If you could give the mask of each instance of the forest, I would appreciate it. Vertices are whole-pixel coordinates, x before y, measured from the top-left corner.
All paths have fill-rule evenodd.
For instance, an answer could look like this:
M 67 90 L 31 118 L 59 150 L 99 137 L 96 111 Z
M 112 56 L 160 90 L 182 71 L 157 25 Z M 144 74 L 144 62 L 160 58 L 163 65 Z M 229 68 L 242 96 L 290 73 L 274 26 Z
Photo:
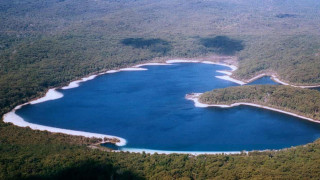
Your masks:
M 192 0 L 188 1 L 170 0 L 94 0 L 0 0 L 0 116 L 16 106 L 44 94 L 49 88 L 63 86 L 76 79 L 95 73 L 149 61 L 156 58 L 188 58 L 209 57 L 213 55 L 231 55 L 238 58 L 236 64 L 240 67 L 233 75 L 244 80 L 262 72 L 271 71 L 287 82 L 302 85 L 320 84 L 320 39 L 319 32 L 320 0 L 284 0 L 280 1 L 270 0 Z M 0 179 L 55 179 L 79 174 L 75 179 L 84 178 L 89 176 L 98 179 L 108 178 L 121 179 L 244 179 L 252 178 L 261 179 L 269 178 L 298 179 L 304 178 L 319 179 L 319 142 L 282 151 L 259 152 L 237 155 L 205 155 L 196 157 L 185 155 L 154 155 L 127 153 L 113 153 L 89 149 L 88 145 L 97 141 L 84 138 L 31 130 L 27 128 L 20 128 L 0 121 Z M 300 102 L 298 111 L 313 111 Z M 306 95 L 301 92 L 300 97 L 311 97 Z M 283 101 L 292 102 L 290 98 Z
M 86 146 L 95 141 L 87 138 L 45 132 L 35 131 L 28 128 L 21 128 L 0 122 L 1 131 L 0 142 L 0 179 L 98 179 L 211 179 L 319 179 L 320 170 L 319 166 L 320 162 L 320 144 L 319 140 L 304 146 L 300 146 L 279 151 L 268 151 L 258 152 L 256 151 L 234 155 L 201 155 L 197 156 L 181 154 L 172 154 L 168 155 L 162 154 L 131 153 L 125 152 L 117 153 L 91 149 Z
M 320 92 L 317 90 L 298 88 L 289 86 L 277 85 L 247 85 L 249 86 L 230 87 L 222 89 L 216 89 L 212 91 L 204 93 L 200 97 L 200 102 L 207 104 L 224 104 L 228 105 L 239 102 L 253 103 L 291 112 L 310 118 L 320 121 Z

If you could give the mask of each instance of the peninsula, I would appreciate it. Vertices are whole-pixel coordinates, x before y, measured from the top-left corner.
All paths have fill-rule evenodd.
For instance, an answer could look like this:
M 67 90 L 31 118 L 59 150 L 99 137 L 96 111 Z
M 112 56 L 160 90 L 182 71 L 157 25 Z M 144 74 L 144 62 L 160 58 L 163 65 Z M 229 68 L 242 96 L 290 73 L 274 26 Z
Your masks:
M 228 65 L 230 69 L 220 68 L 203 76 L 214 79 L 219 78 L 243 85 L 263 76 L 270 76 L 275 81 L 286 86 L 248 86 L 220 89 L 202 94 L 194 94 L 188 98 L 199 101 L 198 105 L 206 107 L 210 104 L 222 107 L 232 107 L 236 105 L 255 105 L 260 108 L 270 108 L 304 117 L 316 121 L 320 120 L 319 109 L 319 92 L 306 89 L 320 85 L 320 33 L 319 29 L 320 1 L 316 0 L 191 0 L 187 1 L 169 0 L 128 0 L 124 1 L 106 0 L 81 1 L 73 0 L 0 0 L 0 118 L 0 179 L 320 179 L 320 139 L 311 143 L 277 151 L 252 152 L 237 154 L 223 154 L 194 156 L 186 154 L 136 153 L 123 152 L 117 153 L 104 151 L 99 144 L 105 142 L 123 143 L 118 134 L 103 130 L 106 134 L 89 133 L 67 129 L 29 123 L 18 117 L 18 108 L 30 103 L 30 107 L 41 106 L 42 102 L 63 98 L 63 90 L 74 91 L 85 82 L 93 79 L 98 80 L 98 75 L 136 70 L 146 74 L 146 63 L 150 65 L 166 65 L 187 60 L 205 63 L 216 63 Z M 178 116 L 162 127 L 164 132 L 156 133 L 151 131 L 154 135 L 163 136 L 169 128 L 176 129 L 179 136 L 192 131 L 188 129 L 182 129 Z M 120 132 L 131 130 L 129 116 L 127 120 L 128 127 L 116 129 Z M 203 92 L 204 90 L 191 89 L 180 94 L 180 99 L 188 92 Z M 186 114 L 183 118 L 185 123 L 190 123 L 192 116 Z M 314 126 L 315 132 L 320 128 L 319 124 L 310 123 L 310 127 Z M 68 118 L 54 114 L 62 121 L 68 122 Z M 294 138 L 291 136 L 283 137 L 283 143 Z M 207 126 L 212 134 L 217 126 Z M 167 78 L 159 75 L 154 81 Z M 312 138 L 310 142 L 320 137 L 320 133 Z M 172 136 L 169 140 L 179 142 Z M 158 116 L 165 116 L 168 110 Z M 111 84 L 104 89 L 112 89 Z M 141 82 L 141 86 L 150 85 Z M 167 93 L 177 93 L 173 90 Z M 172 111 L 178 110 L 172 106 Z M 292 125 L 297 129 L 302 127 Z M 123 85 L 130 81 L 123 81 Z M 100 108 L 99 103 L 94 103 Z M 226 84 L 232 83 L 220 81 Z M 159 114 L 149 113 L 155 116 Z
M 248 85 L 246 86 L 230 87 L 221 89 L 217 89 L 201 94 L 200 93 L 188 94 L 186 98 L 194 101 L 198 107 L 208 107 L 210 106 L 227 108 L 236 106 L 241 105 L 246 105 L 258 107 L 280 112 L 302 118 L 311 121 L 316 122 L 320 122 L 320 92 L 316 90 L 297 88 L 289 86 L 273 85 Z

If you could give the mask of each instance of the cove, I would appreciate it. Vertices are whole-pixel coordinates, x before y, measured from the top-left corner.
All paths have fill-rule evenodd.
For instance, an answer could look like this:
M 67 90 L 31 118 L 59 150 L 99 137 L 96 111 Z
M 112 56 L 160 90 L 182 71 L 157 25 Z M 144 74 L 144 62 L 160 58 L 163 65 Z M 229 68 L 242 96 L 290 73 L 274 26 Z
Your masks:
M 216 71 L 231 70 L 225 66 L 197 63 L 177 63 L 167 66 L 143 66 L 147 71 L 126 71 L 98 76 L 93 80 L 82 83 L 78 88 L 57 90 L 65 96 L 55 100 L 24 106 L 15 112 L 26 121 L 37 124 L 60 128 L 118 136 L 127 140 L 127 144 L 118 149 L 131 151 L 142 150 L 182 151 L 199 152 L 229 151 L 279 149 L 309 143 L 320 137 L 320 125 L 283 114 L 253 107 L 241 106 L 229 109 L 215 108 L 198 108 L 194 106 L 193 102 L 185 99 L 186 94 L 194 92 L 203 92 L 218 88 L 222 88 L 239 85 L 232 82 L 214 78 L 223 74 Z M 268 77 L 263 77 L 249 84 L 277 84 Z

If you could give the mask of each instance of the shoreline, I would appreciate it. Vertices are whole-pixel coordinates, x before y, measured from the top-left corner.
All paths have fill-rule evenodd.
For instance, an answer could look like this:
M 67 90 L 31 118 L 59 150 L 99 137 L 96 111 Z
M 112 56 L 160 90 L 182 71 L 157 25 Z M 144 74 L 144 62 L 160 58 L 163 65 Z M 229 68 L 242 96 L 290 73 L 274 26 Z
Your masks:
M 40 125 L 35 124 L 27 122 L 22 118 L 14 112 L 22 107 L 22 106 L 30 104 L 36 104 L 58 99 L 63 97 L 63 94 L 56 90 L 59 89 L 66 90 L 79 87 L 81 83 L 95 79 L 97 76 L 114 73 L 126 71 L 145 71 L 149 69 L 141 67 L 146 66 L 152 66 L 167 65 L 171 65 L 175 63 L 198 63 L 211 64 L 223 66 L 230 68 L 232 70 L 220 70 L 215 72 L 221 73 L 226 75 L 222 76 L 214 76 L 217 78 L 234 82 L 241 85 L 244 85 L 262 77 L 267 76 L 271 76 L 264 73 L 258 75 L 252 78 L 246 82 L 239 80 L 235 79 L 231 77 L 234 71 L 238 70 L 238 67 L 229 62 L 230 63 L 225 63 L 213 58 L 212 60 L 204 59 L 200 58 L 199 60 L 178 58 L 179 59 L 161 60 L 154 60 L 149 63 L 145 63 L 139 64 L 124 68 L 109 70 L 104 72 L 98 73 L 88 76 L 82 78 L 71 82 L 65 86 L 48 89 L 44 96 L 31 100 L 28 102 L 17 106 L 9 112 L 3 115 L 3 121 L 21 127 L 29 127 L 34 130 L 48 131 L 54 133 L 61 133 L 69 135 L 82 136 L 90 138 L 115 138 L 119 140 L 115 145 L 122 146 L 126 145 L 126 140 L 123 138 L 110 135 L 100 134 L 81 131 L 71 130 Z M 292 113 L 272 108 L 266 106 L 264 107 L 260 105 L 247 103 L 237 103 L 230 107 L 231 107 L 242 105 L 246 105 L 258 107 L 267 109 L 279 112 L 309 120 L 313 122 L 320 123 L 320 122 L 315 120 Z M 204 154 L 211 153 L 216 154 L 227 153 L 229 152 L 208 152 L 174 151 L 163 151 L 159 150 L 139 149 L 132 148 L 130 152 L 138 151 L 141 152 L 145 151 L 152 152 L 177 153 L 183 153 L 188 154 L 193 153 Z M 277 82 L 284 85 L 290 85 L 278 79 L 275 75 L 271 75 L 272 79 Z M 291 85 L 291 86 L 303 88 L 309 88 L 320 87 L 320 86 L 297 86 Z M 195 101 L 196 107 L 208 107 L 208 105 L 198 102 L 197 105 Z M 226 108 L 230 108 L 229 107 L 228 105 L 210 105 L 213 106 Z M 224 60 L 232 60 L 232 57 L 219 57 L 217 58 L 221 58 Z M 235 154 L 240 153 L 240 151 L 234 151 Z M 104 141 L 99 144 L 107 143 L 108 141 Z M 128 150 L 131 148 L 127 148 Z
M 196 60 L 192 60 L 172 59 L 173 60 L 168 60 L 164 62 L 156 62 L 146 63 L 135 65 L 130 67 L 111 70 L 108 70 L 104 72 L 84 77 L 80 79 L 71 82 L 65 86 L 48 89 L 44 96 L 34 99 L 33 99 L 26 103 L 17 106 L 9 112 L 3 115 L 2 119 L 6 123 L 11 123 L 14 125 L 21 127 L 29 127 L 34 130 L 48 131 L 54 133 L 61 133 L 69 135 L 82 136 L 90 138 L 103 138 L 112 139 L 116 138 L 121 142 L 114 143 L 119 146 L 123 146 L 127 143 L 125 139 L 120 137 L 110 135 L 102 134 L 73 130 L 58 128 L 30 123 L 26 121 L 15 113 L 18 109 L 22 108 L 23 106 L 31 104 L 32 105 L 42 103 L 44 102 L 58 99 L 63 98 L 63 94 L 57 91 L 59 89 L 66 90 L 79 87 L 81 83 L 92 80 L 101 75 L 110 74 L 119 72 L 130 71 L 145 71 L 149 69 L 145 68 L 142 68 L 142 66 L 152 66 L 167 65 L 171 65 L 175 63 L 199 63 L 212 64 L 224 66 L 234 69 L 236 68 L 235 66 L 226 64 L 213 62 L 209 61 Z M 109 142 L 102 140 L 101 144 Z
M 23 106 L 29 104 L 36 104 L 48 101 L 53 100 L 59 99 L 63 97 L 63 94 L 57 91 L 56 92 L 56 88 L 51 88 L 53 89 L 49 89 L 45 95 L 45 96 L 42 97 L 31 101 L 22 105 L 18 105 L 21 107 L 17 109 L 19 109 Z
M 34 130 L 47 131 L 54 133 L 60 133 L 77 136 L 82 136 L 90 138 L 101 138 L 102 142 L 100 143 L 105 143 L 109 141 L 105 139 L 113 140 L 116 139 L 120 141 L 115 143 L 115 144 L 119 146 L 123 146 L 126 144 L 126 140 L 120 137 L 95 133 L 86 132 L 84 131 L 70 130 L 66 129 L 58 128 L 42 125 L 34 124 L 35 123 L 30 123 L 26 121 L 21 117 L 16 114 L 15 112 L 23 106 L 28 104 L 30 103 L 25 103 L 25 104 L 17 106 L 11 111 L 3 116 L 3 121 L 6 123 L 12 123 L 17 126 L 22 127 L 29 127 Z
M 216 71 L 221 73 L 223 74 L 227 74 L 223 76 L 215 76 L 218 78 L 225 80 L 231 81 L 236 83 L 240 85 L 245 85 L 263 77 L 267 76 L 271 77 L 272 80 L 282 85 L 285 85 L 300 88 L 316 88 L 320 87 L 320 85 L 304 85 L 298 86 L 300 85 L 295 85 L 288 83 L 285 82 L 281 80 L 274 74 L 269 74 L 263 73 L 259 74 L 248 80 L 240 80 L 233 78 L 232 77 L 233 71 L 230 72 L 232 73 L 225 71 Z
M 295 117 L 315 123 L 320 123 L 320 121 L 310 118 L 290 112 L 279 109 L 253 103 L 242 102 L 234 103 L 229 105 L 219 104 L 205 104 L 200 102 L 199 99 L 200 95 L 204 94 L 202 93 L 194 93 L 192 94 L 187 94 L 186 97 L 187 100 L 190 100 L 194 102 L 195 107 L 199 107 L 204 108 L 211 107 L 230 108 L 239 106 L 243 105 L 247 106 L 256 107 L 273 111 L 289 115 Z
M 127 151 L 131 153 L 142 153 L 144 152 L 150 154 L 156 154 L 154 153 L 161 154 L 167 154 L 165 155 L 172 154 L 187 154 L 196 156 L 199 155 L 212 155 L 223 154 L 227 155 L 236 154 L 240 154 L 243 152 L 247 153 L 252 151 L 178 151 L 162 150 L 158 150 L 138 148 L 124 148 L 120 150 L 115 150 L 115 152 L 127 152 Z

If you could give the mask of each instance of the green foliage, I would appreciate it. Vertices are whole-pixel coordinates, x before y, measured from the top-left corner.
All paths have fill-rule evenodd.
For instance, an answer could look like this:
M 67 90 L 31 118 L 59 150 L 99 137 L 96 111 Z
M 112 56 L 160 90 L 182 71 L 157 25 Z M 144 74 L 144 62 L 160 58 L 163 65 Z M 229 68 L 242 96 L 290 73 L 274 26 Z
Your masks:
M 153 39 L 135 38 L 127 38 L 122 40 L 121 39 L 121 43 L 125 45 L 131 46 L 137 48 L 145 48 L 149 49 L 153 52 L 155 52 L 160 53 L 164 55 L 168 53 L 167 52 L 171 50 L 171 46 L 169 42 L 158 38 L 157 39 Z
M 271 178 L 276 179 L 319 179 L 320 145 L 318 141 L 314 143 L 285 150 L 277 151 L 252 152 L 235 155 L 204 155 L 196 156 L 180 154 L 171 154 L 169 155 L 157 154 L 152 155 L 144 153 L 129 153 L 125 152 L 115 153 L 89 149 L 76 139 L 81 137 L 68 137 L 76 140 L 72 142 L 63 142 L 65 137 L 58 140 L 56 139 L 59 134 L 41 132 L 5 125 L 5 126 L 19 130 L 12 133 L 16 138 L 20 138 L 19 142 L 15 141 L 3 142 L 3 138 L 0 135 L 0 179 L 110 179 L 150 179 L 267 179 Z M 24 137 L 24 133 L 29 133 L 30 136 Z M 4 130 L 2 124 L 0 130 Z M 48 142 L 46 138 L 52 139 Z
M 248 78 L 265 71 L 274 71 L 284 80 L 300 84 L 320 84 L 320 38 L 318 29 L 320 1 L 312 0 L 269 1 L 261 0 L 219 0 L 203 1 L 193 0 L 181 2 L 180 0 L 127 0 L 123 1 L 113 0 L 0 0 L 0 116 L 17 105 L 42 95 L 48 88 L 66 85 L 69 82 L 90 74 L 116 68 L 124 67 L 161 57 L 193 57 L 206 56 L 212 53 L 234 54 L 239 57 L 239 69 L 234 73 L 237 77 Z M 18 127 L 0 122 L 0 179 L 15 179 L 28 178 L 32 179 L 69 178 L 72 174 L 76 178 L 89 178 L 140 179 L 255 179 L 319 179 L 319 143 L 277 152 L 260 152 L 232 156 L 212 155 L 201 156 L 132 154 L 126 153 L 110 153 L 88 149 L 86 145 L 97 142 L 97 140 L 38 131 Z M 301 98 L 297 99 L 298 108 L 295 112 L 308 112 L 316 109 L 310 94 L 290 89 L 289 94 L 298 93 Z M 292 109 L 294 105 L 292 98 L 285 96 L 289 92 L 277 91 L 277 96 L 284 96 L 279 102 L 274 99 L 274 104 L 284 106 L 281 102 L 288 103 L 287 107 Z M 121 43 L 127 37 L 132 38 L 127 46 Z M 287 14 L 295 14 L 296 18 L 289 18 Z M 264 97 L 253 93 L 254 97 Z M 308 98 L 308 102 L 302 100 Z
M 182 4 L 177 0 L 167 0 L 163 1 L 149 0 L 136 1 L 132 0 L 124 1 L 96 1 L 84 0 L 80 1 L 70 0 L 66 1 L 48 0 L 28 0 L 22 1 L 2 0 L 0 4 L 0 66 L 0 114 L 7 112 L 16 105 L 41 95 L 49 88 L 64 85 L 68 82 L 89 74 L 115 68 L 127 66 L 155 58 L 164 57 L 191 57 L 208 56 L 212 53 L 233 54 L 239 56 L 239 68 L 234 75 L 240 78 L 249 78 L 264 71 L 275 71 L 282 79 L 299 84 L 320 84 L 320 58 L 319 54 L 320 44 L 319 32 L 315 27 L 319 22 L 316 17 L 320 5 L 319 1 L 309 0 L 303 4 L 300 0 L 258 3 L 253 0 L 237 0 L 189 1 Z M 297 14 L 297 18 L 277 18 L 273 14 Z M 265 7 L 269 7 L 270 11 L 265 11 Z M 295 7 L 296 12 L 290 12 Z
M 223 36 L 217 36 L 213 38 L 201 38 L 200 41 L 205 47 L 209 48 L 213 48 L 212 52 L 213 51 L 219 54 L 229 55 L 233 55 L 238 51 L 240 51 L 244 49 L 244 46 L 241 40 L 230 39 L 229 37 Z
M 315 119 L 320 121 L 320 92 L 316 90 L 297 88 L 289 86 L 275 85 L 254 85 L 250 86 L 231 87 L 222 89 L 218 89 L 202 94 L 200 98 L 201 102 L 209 104 L 230 104 L 238 102 L 256 103 L 257 104 L 264 105 L 291 112 L 296 113 L 303 116 Z
M 0 161 L 0 178 L 3 179 L 112 179 L 112 177 L 116 179 L 142 179 L 139 175 L 134 174 L 127 170 L 116 167 L 112 164 L 113 162 L 110 158 L 100 151 L 95 151 L 82 147 L 66 145 L 66 146 L 48 144 L 46 145 L 5 145 L 7 146 L 0 145 L 0 150 L 1 154 Z
M 318 37 L 309 35 L 285 36 L 271 35 L 267 37 L 256 37 L 250 40 L 246 41 L 246 48 L 239 53 L 239 69 L 235 72 L 235 76 L 245 79 L 249 79 L 258 74 L 264 72 L 272 72 L 278 74 L 279 77 L 285 81 L 299 85 L 316 84 L 320 84 L 320 62 L 320 58 L 319 54 L 320 50 L 320 45 Z

